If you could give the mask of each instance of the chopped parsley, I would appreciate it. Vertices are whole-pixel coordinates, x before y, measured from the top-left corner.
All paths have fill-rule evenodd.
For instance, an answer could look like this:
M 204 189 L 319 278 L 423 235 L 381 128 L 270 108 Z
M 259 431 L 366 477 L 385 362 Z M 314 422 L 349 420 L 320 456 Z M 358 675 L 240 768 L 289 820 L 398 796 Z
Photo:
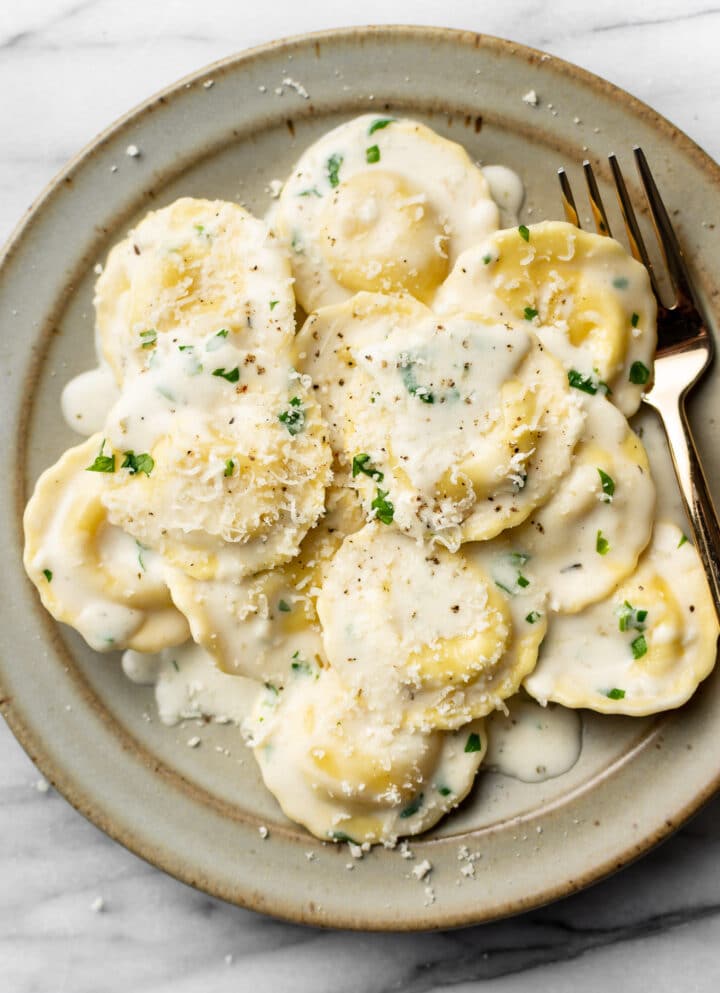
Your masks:
M 275 697 L 279 696 L 279 691 L 277 686 L 270 682 L 265 682 L 264 685 L 267 690 Z
M 352 477 L 355 478 L 360 474 L 366 475 L 379 483 L 383 481 L 384 475 L 381 471 L 372 467 L 370 463 L 370 455 L 365 453 L 361 453 L 353 457 L 352 466 Z
M 313 670 L 309 662 L 301 658 L 299 650 L 293 653 L 291 667 L 294 672 L 306 675 L 311 675 Z M 316 680 L 318 677 L 316 673 Z
M 204 234 L 205 230 L 204 225 L 200 224 L 195 224 L 193 225 L 198 234 Z
M 292 608 L 284 599 L 281 599 L 278 604 L 278 609 L 282 612 L 291 612 Z
M 528 227 L 524 225 L 520 225 L 518 228 L 518 231 L 521 238 L 527 242 L 529 242 L 530 238 L 530 233 Z
M 368 136 L 370 136 L 378 130 L 384 129 L 390 124 L 394 122 L 395 118 L 379 118 L 372 123 L 368 129 Z
M 531 321 L 538 316 L 538 311 L 532 307 L 526 306 L 524 309 L 524 316 L 527 321 Z
M 212 375 L 216 377 L 220 377 L 231 383 L 237 383 L 240 377 L 240 371 L 237 365 L 234 369 L 227 370 L 223 367 L 214 370 Z
M 321 199 L 322 195 L 315 186 L 304 190 L 297 195 L 301 197 L 315 196 Z
M 488 254 L 484 255 L 482 259 L 484 265 L 488 265 L 489 264 L 493 261 L 493 257 L 492 255 L 488 253 Z
M 401 367 L 401 374 L 403 383 L 409 394 L 416 397 L 424 403 L 429 404 L 434 404 L 435 400 L 434 394 L 427 388 L 418 384 L 414 372 L 414 363 L 408 362 Z
M 618 289 L 627 289 L 629 285 L 629 280 L 625 277 L 616 277 L 613 280 L 612 286 Z
M 180 672 L 180 669 L 178 663 L 175 659 L 172 659 L 171 662 L 172 665 L 176 671 L 176 672 Z
M 270 311 L 272 312 L 279 302 L 280 301 L 276 299 L 270 301 L 269 304 Z
M 473 731 L 468 737 L 464 749 L 464 753 L 473 753 L 481 750 L 481 743 L 479 735 Z
M 406 819 L 412 816 L 418 812 L 422 805 L 424 800 L 424 794 L 420 793 L 400 812 L 399 817 L 402 819 Z
M 232 476 L 235 468 L 235 463 L 233 459 L 227 459 L 225 463 L 225 467 L 223 475 L 226 477 Z
M 636 361 L 632 363 L 629 374 L 629 381 L 636 385 L 645 385 L 648 381 L 650 377 L 650 371 L 641 361 Z
M 611 503 L 615 490 L 615 484 L 613 479 L 603 470 L 598 467 L 597 471 L 598 471 L 600 477 L 602 489 L 604 496 L 603 500 L 607 503 Z
M 683 533 L 681 537 L 677 547 L 679 548 L 689 541 L 688 537 Z
M 568 382 L 571 387 L 587 393 L 594 396 L 598 391 L 598 385 L 594 380 L 592 376 L 586 376 L 574 369 L 568 370 Z
M 344 832 L 340 831 L 328 831 L 328 837 L 335 842 L 353 844 L 358 844 L 354 839 Z
M 298 397 L 293 397 L 289 402 L 289 408 L 278 415 L 278 420 L 284 425 L 291 436 L 295 436 L 303 431 L 305 424 L 305 413 L 302 404 L 302 400 Z
M 618 688 L 613 688 L 605 692 L 605 696 L 612 700 L 619 700 L 624 699 L 625 695 L 625 690 Z
M 388 525 L 392 523 L 394 518 L 394 505 L 386 499 L 388 495 L 388 491 L 384 491 L 378 486 L 375 499 L 371 502 L 371 507 L 375 512 L 376 518 L 383 524 Z
M 136 539 L 135 543 L 138 551 L 137 552 L 138 563 L 142 571 L 146 571 L 146 566 L 143 557 L 143 552 L 149 550 L 148 547 L 143 545 Z
M 618 623 L 619 631 L 624 632 L 631 630 L 644 631 L 644 622 L 646 621 L 648 612 L 646 609 L 635 609 L 626 599 L 620 609 Z
M 647 643 L 644 634 L 639 634 L 631 643 L 631 647 L 633 658 L 637 660 L 644 656 L 648 650 Z
M 510 596 L 518 595 L 520 589 L 525 589 L 530 585 L 530 581 L 522 574 L 521 569 L 531 558 L 528 554 L 521 552 L 510 552 L 501 556 L 496 562 L 494 580 L 497 587 Z
M 366 148 L 366 162 L 369 164 L 374 164 L 380 161 L 380 151 L 378 145 L 374 145 Z
M 451 795 L 453 791 L 448 787 L 444 785 L 440 786 L 437 786 L 437 791 L 441 796 L 445 797 Z
M 90 466 L 86 467 L 86 471 L 100 472 L 105 473 L 111 473 L 115 472 L 115 457 L 114 453 L 110 455 L 104 455 L 103 451 L 105 443 L 105 439 L 103 439 L 98 454 L 93 462 Z
M 228 329 L 222 329 L 212 336 L 212 337 L 207 343 L 205 347 L 206 351 L 212 352 L 222 347 L 223 344 L 229 333 Z
M 533 610 L 525 617 L 526 622 L 530 624 L 534 624 L 540 619 L 542 615 L 538 612 Z
M 140 453 L 136 454 L 131 450 L 125 452 L 121 468 L 127 468 L 131 476 L 142 472 L 149 477 L 155 465 L 154 460 L 150 454 L 146 453 Z
M 523 575 L 519 572 L 517 580 L 517 584 L 522 588 L 526 588 L 530 585 L 530 581 Z
M 141 347 L 144 349 L 150 348 L 156 345 L 157 339 L 157 331 L 154 329 L 149 329 L 140 333 Z
M 635 329 L 638 325 L 639 321 L 639 317 L 638 313 L 634 312 L 633 311 L 631 318 L 631 326 Z
M 48 583 L 52 582 L 53 575 L 52 571 L 48 569 L 43 569 L 42 571 Z
M 607 554 L 610 549 L 609 541 L 604 536 L 601 530 L 598 530 L 596 537 L 596 549 L 597 553 L 603 556 Z
M 334 188 L 338 186 L 340 181 L 339 176 L 339 171 L 344 158 L 336 153 L 329 157 L 327 161 L 327 175 L 330 186 Z

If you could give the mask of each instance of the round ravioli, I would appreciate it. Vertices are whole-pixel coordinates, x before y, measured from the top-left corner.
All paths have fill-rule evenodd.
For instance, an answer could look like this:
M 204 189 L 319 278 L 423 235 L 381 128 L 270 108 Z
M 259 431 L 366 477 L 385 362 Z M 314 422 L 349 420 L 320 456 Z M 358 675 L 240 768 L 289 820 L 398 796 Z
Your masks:
M 483 570 L 460 551 L 453 555 L 443 548 L 430 548 L 378 522 L 371 522 L 356 534 L 346 538 L 330 565 L 317 603 L 326 657 L 348 687 L 361 694 L 367 707 L 407 726 L 423 729 L 455 728 L 500 706 L 503 698 L 516 691 L 521 679 L 530 671 L 512 649 L 515 636 L 510 608 L 506 598 Z
M 162 209 L 147 214 L 110 253 L 96 285 L 95 302 L 98 352 L 110 365 L 119 384 L 128 372 L 145 367 L 156 339 L 184 325 L 197 340 L 224 329 L 231 339 L 245 349 L 285 347 L 294 334 L 294 299 L 289 259 L 265 224 L 234 203 L 183 198 Z
M 582 429 L 583 415 L 577 393 L 570 388 L 560 364 L 545 352 L 532 333 L 521 326 L 494 323 L 459 315 L 440 320 L 417 301 L 362 294 L 347 303 L 313 314 L 300 335 L 298 360 L 311 376 L 331 431 L 331 443 L 364 498 L 369 512 L 419 537 L 432 537 L 454 550 L 462 541 L 486 539 L 521 521 L 554 491 L 570 464 L 573 448 Z
M 392 843 L 401 835 L 414 835 L 430 828 L 468 794 L 487 748 L 483 722 L 478 720 L 455 732 L 422 732 L 399 728 L 384 721 L 379 714 L 366 708 L 358 691 L 347 689 L 333 670 L 323 671 L 318 678 L 301 672 L 279 693 L 269 688 L 259 699 L 246 729 L 265 783 L 288 817 L 300 823 L 319 839 L 359 844 Z
M 439 314 L 475 311 L 507 321 L 526 320 L 536 331 L 545 346 L 564 363 L 571 381 L 586 392 L 609 391 L 616 406 L 628 417 L 637 410 L 644 390 L 648 390 L 656 341 L 656 305 L 647 270 L 627 253 L 619 241 L 583 231 L 564 222 L 548 221 L 533 225 L 500 230 L 462 255 L 432 305 Z
M 542 704 L 552 700 L 568 707 L 583 707 L 601 712 L 641 716 L 675 708 L 686 702 L 715 665 L 719 624 L 698 553 L 674 524 L 658 523 L 648 548 L 634 573 L 609 596 L 576 614 L 553 616 L 535 671 L 525 681 L 525 689 Z
M 305 151 L 285 184 L 273 219 L 279 234 L 290 250 L 298 301 L 306 311 L 342 301 L 358 291 L 386 292 L 406 291 L 421 299 L 428 300 L 445 278 L 458 255 L 498 227 L 498 212 L 483 174 L 460 145 L 445 139 L 413 120 L 363 115 L 332 130 Z
M 173 605 L 163 575 L 162 562 L 156 554 L 110 523 L 101 499 L 105 480 L 101 472 L 89 471 L 95 464 L 101 439 L 99 435 L 65 452 L 58 462 L 41 475 L 25 511 L 24 520 L 25 539 L 24 560 L 25 569 L 38 590 L 45 608 L 58 620 L 74 627 L 94 650 L 103 651 L 130 648 L 143 652 L 152 652 L 182 643 L 190 636 L 185 619 Z
M 222 671 L 248 677 L 280 687 L 284 686 L 290 674 L 315 670 L 326 665 L 315 604 L 323 579 L 333 555 L 345 536 L 358 530 L 364 525 L 364 517 L 354 490 L 332 487 L 328 492 L 325 514 L 303 540 L 298 554 L 291 562 L 237 582 L 195 579 L 177 569 L 167 569 L 167 580 L 174 602 L 188 619 L 193 639 L 208 652 Z
M 528 556 L 527 572 L 549 590 L 551 609 L 562 612 L 575 612 L 607 595 L 634 569 L 651 536 L 655 501 L 655 487 L 643 444 L 630 428 L 624 416 L 602 395 L 587 398 L 585 429 L 573 458 L 572 468 L 550 500 L 535 511 L 522 527 L 512 533 L 511 542 Z
M 126 382 L 119 401 L 110 413 L 106 429 L 108 449 L 115 455 L 115 471 L 109 474 L 103 498 L 111 520 L 166 557 L 170 564 L 198 579 L 237 579 L 294 557 L 304 536 L 323 512 L 325 489 L 331 478 L 331 455 L 318 405 L 309 397 L 299 375 L 268 353 L 243 351 L 226 342 L 211 350 L 188 344 L 173 334 L 157 341 L 155 362 Z

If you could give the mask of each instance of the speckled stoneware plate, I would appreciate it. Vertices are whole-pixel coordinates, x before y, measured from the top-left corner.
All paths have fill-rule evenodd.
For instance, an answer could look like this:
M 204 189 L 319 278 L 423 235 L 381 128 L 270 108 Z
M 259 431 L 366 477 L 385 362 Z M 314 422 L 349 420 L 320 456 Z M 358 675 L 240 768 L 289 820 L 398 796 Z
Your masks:
M 559 217 L 555 169 L 590 156 L 607 186 L 606 153 L 616 151 L 627 160 L 632 143 L 644 146 L 716 317 L 720 318 L 720 301 L 710 279 L 717 262 L 718 233 L 710 223 L 720 207 L 720 169 L 683 135 L 647 107 L 602 80 L 547 55 L 491 37 L 434 29 L 384 27 L 335 31 L 272 44 L 227 60 L 180 82 L 115 124 L 72 162 L 35 204 L 8 245 L 0 273 L 0 322 L 3 360 L 0 535 L 4 575 L 0 630 L 0 705 L 14 732 L 41 770 L 78 810 L 131 850 L 184 881 L 230 901 L 297 921 L 337 927 L 415 929 L 469 924 L 517 912 L 569 893 L 624 865 L 667 835 L 717 788 L 720 771 L 720 676 L 710 676 L 687 708 L 655 719 L 636 720 L 583 715 L 584 743 L 581 759 L 569 774 L 541 784 L 523 784 L 492 773 L 481 774 L 470 801 L 412 849 L 432 863 L 433 904 L 399 852 L 377 849 L 348 871 L 347 846 L 322 845 L 283 818 L 232 727 L 207 726 L 202 748 L 186 748 L 188 733 L 147 719 L 154 709 L 151 693 L 124 680 L 117 656 L 99 657 L 43 611 L 21 568 L 21 512 L 35 479 L 75 438 L 58 416 L 61 387 L 72 375 L 92 365 L 92 269 L 135 218 L 182 195 L 239 200 L 261 214 L 268 206 L 267 182 L 284 176 L 305 145 L 342 120 L 374 108 L 415 116 L 465 145 L 474 157 L 515 167 L 527 184 L 526 218 Z M 695 397 L 697 438 L 716 491 L 720 482 L 720 448 L 711 444 L 720 403 L 718 365 Z M 474 878 L 461 875 L 457 852 L 462 843 L 478 854 Z M 303 84 L 309 99 L 282 83 L 287 76 Z M 521 99 L 532 88 L 542 97 L 536 109 Z M 136 159 L 125 154 L 131 143 L 142 151 Z

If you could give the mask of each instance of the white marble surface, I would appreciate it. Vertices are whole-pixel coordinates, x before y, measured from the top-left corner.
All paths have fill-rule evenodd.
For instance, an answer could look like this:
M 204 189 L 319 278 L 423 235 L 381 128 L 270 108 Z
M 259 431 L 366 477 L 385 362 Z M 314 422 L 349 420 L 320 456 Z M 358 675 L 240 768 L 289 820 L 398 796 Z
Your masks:
M 384 991 L 549 991 L 687 993 L 720 989 L 720 800 L 716 800 L 669 842 L 630 869 L 585 893 L 516 919 L 465 931 L 412 936 L 329 933 L 287 925 L 211 900 L 142 863 L 87 823 L 54 792 L 38 789 L 38 774 L 4 725 L 0 727 L 0 989 L 13 993 L 109 993 L 126 988 L 141 993 L 221 993 L 232 990 L 364 993 Z M 632 0 L 606 0 L 601 5 L 572 0 L 510 0 L 492 4 L 469 0 L 441 6 L 434 0 L 301 1 L 251 5 L 240 0 L 167 0 L 157 4 L 119 0 L 4 0 L 0 5 L 0 235 L 3 240 L 32 199 L 62 163 L 112 119 L 155 90 L 203 64 L 259 42 L 305 30 L 354 23 L 430 23 L 469 28 L 516 39 L 570 59 L 614 81 L 653 105 L 720 159 L 720 76 L 717 72 L 720 9 L 705 0 L 657 0 L 652 6 Z

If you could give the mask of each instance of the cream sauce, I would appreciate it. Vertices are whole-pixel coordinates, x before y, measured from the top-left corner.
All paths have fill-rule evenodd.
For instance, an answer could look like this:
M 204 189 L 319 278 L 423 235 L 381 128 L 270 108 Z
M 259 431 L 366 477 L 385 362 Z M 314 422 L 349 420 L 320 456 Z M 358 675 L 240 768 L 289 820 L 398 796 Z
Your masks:
M 61 409 L 67 425 L 74 431 L 86 437 L 102 430 L 109 411 L 119 396 L 118 390 L 112 370 L 104 364 L 76 376 L 65 385 L 61 397 Z
M 518 222 L 518 217 L 524 198 L 525 192 L 523 183 L 517 173 L 507 167 L 500 165 L 487 165 L 481 170 L 490 188 L 490 192 L 500 211 L 500 227 L 504 228 L 516 226 Z
M 582 745 L 582 724 L 579 712 L 554 705 L 542 707 L 537 703 L 516 698 L 508 704 L 509 714 L 497 712 L 490 717 L 488 723 L 489 746 L 486 762 L 488 768 L 503 775 L 526 782 L 540 782 L 560 776 L 570 770 L 578 760 Z

